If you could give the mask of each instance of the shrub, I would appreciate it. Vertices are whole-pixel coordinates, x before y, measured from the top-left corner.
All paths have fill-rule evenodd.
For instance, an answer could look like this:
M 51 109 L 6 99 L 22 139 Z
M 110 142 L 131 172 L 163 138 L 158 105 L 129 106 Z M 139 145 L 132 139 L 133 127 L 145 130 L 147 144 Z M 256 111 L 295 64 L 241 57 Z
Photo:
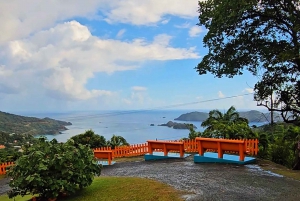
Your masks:
M 8 175 L 12 178 L 9 185 L 13 189 L 8 193 L 10 198 L 20 195 L 23 196 L 27 194 L 39 194 L 40 198 L 55 198 L 62 192 L 69 194 L 74 193 L 77 189 L 89 186 L 92 182 L 95 175 L 100 175 L 101 171 L 101 167 L 96 163 L 93 152 L 88 146 L 80 145 L 75 145 L 73 140 L 69 140 L 65 143 L 58 143 L 55 139 L 49 142 L 44 138 L 40 138 L 38 142 L 32 146 L 28 146 L 25 150 L 23 155 L 17 160 L 15 165 L 8 171 Z
M 277 140 L 276 140 L 274 144 L 271 144 L 270 149 L 270 156 L 272 161 L 279 164 L 284 165 L 290 168 L 293 166 L 294 160 L 294 154 L 289 143 L 283 141 L 279 139 Z
M 85 133 L 74 136 L 70 139 L 73 139 L 75 143 L 79 144 L 88 145 L 91 147 L 89 148 L 97 148 L 107 146 L 107 144 L 106 139 L 102 136 L 95 134 L 94 131 L 90 130 L 87 130 Z

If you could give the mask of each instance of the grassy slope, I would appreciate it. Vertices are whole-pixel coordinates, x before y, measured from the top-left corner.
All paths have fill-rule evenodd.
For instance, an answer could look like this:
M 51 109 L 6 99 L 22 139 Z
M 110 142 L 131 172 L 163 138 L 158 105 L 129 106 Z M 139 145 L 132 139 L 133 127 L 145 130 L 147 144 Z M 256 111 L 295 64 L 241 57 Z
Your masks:
M 268 160 L 258 159 L 258 164 L 262 169 L 273 172 L 277 174 L 279 174 L 289 178 L 295 179 L 300 181 L 300 171 L 298 170 L 292 170 L 287 168 L 287 167 L 280 165 Z
M 17 115 L 7 113 L 3 112 L 0 111 L 0 131 L 7 132 L 7 133 L 28 134 L 33 134 L 31 135 L 40 134 L 53 134 L 61 130 L 65 130 L 64 126 L 69 125 L 70 125 L 70 123 L 61 121 L 59 121 L 48 118 L 41 119 L 33 117 L 28 117 Z
M 83 201 L 100 201 L 104 200 L 117 201 L 136 201 L 140 200 L 151 201 L 178 201 L 182 200 L 180 197 L 180 193 L 171 187 L 167 185 L 157 181 L 148 179 L 129 177 L 100 177 L 95 179 L 91 186 L 82 190 L 75 195 L 66 199 L 65 198 L 62 200 Z M 24 197 L 17 197 L 15 201 L 25 201 L 31 198 L 33 196 L 28 196 Z M 0 196 L 0 201 L 13 201 L 5 195 Z

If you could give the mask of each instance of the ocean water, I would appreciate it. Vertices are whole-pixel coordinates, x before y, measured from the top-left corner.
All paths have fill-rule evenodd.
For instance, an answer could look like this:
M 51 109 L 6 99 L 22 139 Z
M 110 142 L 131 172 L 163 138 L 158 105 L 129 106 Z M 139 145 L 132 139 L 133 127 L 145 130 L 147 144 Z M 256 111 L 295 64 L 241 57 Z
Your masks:
M 104 136 L 108 140 L 111 138 L 113 134 L 122 136 L 131 144 L 144 143 L 148 140 L 177 140 L 184 137 L 188 137 L 189 131 L 188 129 L 175 129 L 163 126 L 157 126 L 157 125 L 173 121 L 181 123 L 192 123 L 197 127 L 196 131 L 202 131 L 205 129 L 200 126 L 201 122 L 183 121 L 175 121 L 174 119 L 185 113 L 193 111 L 183 110 L 172 110 L 166 111 L 159 110 L 155 111 L 125 111 L 81 112 L 59 113 L 44 113 L 26 114 L 26 116 L 32 116 L 41 118 L 48 117 L 58 120 L 67 121 L 71 122 L 72 126 L 67 126 L 68 130 L 62 132 L 62 134 L 52 135 L 44 135 L 50 140 L 54 138 L 63 143 L 73 136 L 85 132 L 86 130 L 91 129 L 97 134 Z M 258 126 L 264 124 L 264 122 L 258 122 L 256 123 L 250 123 L 250 126 L 254 124 Z M 154 124 L 154 126 L 150 126 L 150 124 Z

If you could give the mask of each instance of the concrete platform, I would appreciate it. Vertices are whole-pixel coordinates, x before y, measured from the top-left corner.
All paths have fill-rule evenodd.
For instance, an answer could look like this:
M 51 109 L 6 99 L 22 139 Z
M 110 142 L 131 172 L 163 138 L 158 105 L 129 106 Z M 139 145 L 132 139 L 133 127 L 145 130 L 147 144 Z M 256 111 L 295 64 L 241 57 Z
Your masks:
M 153 152 L 153 155 L 147 154 L 144 155 L 144 157 L 145 161 L 152 160 L 168 159 L 178 159 L 180 158 L 180 154 L 178 153 L 168 153 L 167 157 L 166 155 L 165 157 L 163 152 Z M 185 158 L 191 155 L 192 154 L 184 154 L 183 158 Z
M 108 161 L 97 161 L 97 164 L 102 164 L 104 166 L 108 166 L 108 164 L 109 166 Z M 115 161 L 112 161 L 111 164 L 112 165 L 116 163 Z
M 194 162 L 197 163 L 220 163 L 235 164 L 242 165 L 254 163 L 256 162 L 256 158 L 252 157 L 245 157 L 244 161 L 240 161 L 238 155 L 234 155 L 226 154 L 223 155 L 223 158 L 218 158 L 218 153 L 209 152 L 205 152 L 204 155 L 205 156 L 199 156 L 199 154 L 195 154 L 194 157 Z

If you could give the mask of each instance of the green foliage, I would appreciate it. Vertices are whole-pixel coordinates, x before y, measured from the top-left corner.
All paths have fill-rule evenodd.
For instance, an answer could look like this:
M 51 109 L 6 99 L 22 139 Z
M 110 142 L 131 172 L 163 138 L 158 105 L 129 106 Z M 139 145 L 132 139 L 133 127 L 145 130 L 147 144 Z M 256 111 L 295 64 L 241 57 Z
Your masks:
M 298 155 L 297 152 L 297 146 L 296 148 L 297 143 L 300 139 L 300 129 L 297 125 L 282 123 L 278 123 L 271 125 L 265 125 L 261 127 L 254 128 L 254 132 L 259 133 L 259 149 L 258 156 L 262 158 L 271 160 L 279 164 L 284 165 L 290 168 L 294 165 L 297 160 Z
M 18 195 L 24 196 L 29 193 L 32 194 L 38 194 L 43 198 L 54 198 L 58 196 L 60 192 L 65 192 L 69 194 L 75 193 L 77 189 L 89 186 L 92 182 L 95 175 L 100 175 L 101 171 L 101 166 L 97 165 L 96 160 L 95 162 L 93 151 L 88 147 L 80 144 L 76 146 L 73 140 L 69 140 L 65 143 L 58 143 L 55 139 L 50 142 L 41 137 L 38 142 L 31 146 L 26 146 L 23 155 L 16 161 L 16 165 L 11 168 L 8 173 L 8 176 L 12 178 L 9 185 L 12 189 L 9 193 L 9 197 L 14 197 Z
M 95 134 L 94 131 L 90 130 L 87 130 L 85 133 L 74 136 L 70 139 L 73 139 L 75 143 L 79 144 L 88 145 L 91 147 L 89 148 L 97 148 L 107 146 L 107 144 L 106 139 L 102 136 Z
M 299 123 L 300 107 L 300 83 L 299 79 L 300 73 L 300 16 L 299 1 L 285 0 L 276 1 L 272 0 L 240 0 L 236 1 L 232 0 L 208 0 L 204 1 L 199 1 L 199 26 L 204 26 L 209 30 L 203 39 L 203 43 L 208 47 L 208 52 L 203 58 L 196 68 L 199 74 L 211 73 L 217 77 L 227 76 L 232 77 L 243 74 L 244 70 L 248 71 L 261 79 L 255 85 L 255 100 L 259 101 L 270 110 L 279 111 L 286 122 Z M 276 96 L 272 108 L 265 102 L 274 92 Z
M 201 137 L 201 132 L 200 131 L 198 132 L 194 130 L 194 128 L 193 124 L 190 124 L 189 127 L 190 132 L 189 135 L 188 139 L 190 139 L 191 140 L 196 138 L 197 137 Z
M 17 150 L 19 149 L 11 148 L 3 148 L 5 149 L 0 149 L 0 163 L 8 162 L 12 162 L 18 159 L 22 154 L 22 153 Z
M 14 148 L 14 146 L 21 146 L 21 147 L 26 144 L 31 144 L 36 142 L 38 140 L 31 135 L 27 134 L 11 134 L 4 132 L 0 131 L 0 145 L 5 145 L 5 147 L 4 149 L 0 149 L 0 163 L 5 162 L 14 161 L 18 159 L 22 154 L 19 150 L 19 148 Z
M 242 138 L 254 138 L 255 136 L 248 124 L 248 120 L 240 117 L 236 110 L 232 105 L 225 114 L 222 113 L 218 110 L 213 110 L 209 112 L 209 116 L 208 119 L 203 122 L 202 122 L 201 126 L 206 127 L 206 128 L 203 134 L 204 137 L 225 138 L 233 139 Z
M 288 142 L 281 140 L 277 139 L 274 143 L 270 145 L 270 159 L 274 162 L 279 164 L 284 165 L 290 168 L 292 168 L 295 161 L 294 155 L 294 151 L 291 149 L 291 145 L 290 142 Z
M 69 122 L 59 121 L 54 119 L 46 118 L 41 119 L 33 117 L 26 117 L 18 115 L 11 114 L 3 112 L 0 111 L 0 131 L 7 132 L 5 133 L 26 134 L 33 135 L 52 134 L 56 134 L 60 132 L 58 131 L 62 131 L 68 129 L 64 126 L 71 125 L 73 125 Z
M 126 140 L 126 139 L 121 136 L 119 136 L 113 135 L 111 138 L 111 140 L 107 141 L 107 145 L 111 147 L 113 149 L 117 146 L 129 146 L 129 144 Z
M 25 144 L 30 144 L 36 142 L 36 138 L 33 137 L 35 136 L 28 134 L 10 134 L 6 132 L 0 131 L 0 145 L 4 145 L 9 147 L 14 146 L 21 146 Z

